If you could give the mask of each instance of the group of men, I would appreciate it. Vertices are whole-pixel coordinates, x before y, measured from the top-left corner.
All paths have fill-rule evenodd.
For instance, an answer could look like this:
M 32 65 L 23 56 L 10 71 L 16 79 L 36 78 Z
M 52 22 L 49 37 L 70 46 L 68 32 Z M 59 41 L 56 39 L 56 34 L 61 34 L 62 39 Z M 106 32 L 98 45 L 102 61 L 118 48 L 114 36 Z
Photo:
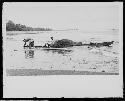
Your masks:
M 23 41 L 25 42 L 24 47 L 31 47 L 29 48 L 34 47 L 34 40 L 30 38 L 25 39 Z M 41 47 L 47 47 L 47 48 L 51 47 L 51 44 L 49 43 L 45 43 L 45 45 Z M 52 41 L 53 41 L 53 37 L 50 37 Z

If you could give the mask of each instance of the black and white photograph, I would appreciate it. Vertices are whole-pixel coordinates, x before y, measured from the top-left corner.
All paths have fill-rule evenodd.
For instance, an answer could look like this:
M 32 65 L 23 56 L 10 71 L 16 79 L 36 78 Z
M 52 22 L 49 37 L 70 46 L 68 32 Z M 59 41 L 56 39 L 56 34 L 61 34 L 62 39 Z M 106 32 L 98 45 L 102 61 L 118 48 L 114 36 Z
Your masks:
M 123 57 L 123 18 L 123 6 L 122 2 L 56 2 L 6 2 L 3 4 L 2 15 L 2 24 L 3 32 L 2 30 L 3 42 L 3 91 L 4 97 L 20 98 L 47 97 L 122 97 L 122 89 Z

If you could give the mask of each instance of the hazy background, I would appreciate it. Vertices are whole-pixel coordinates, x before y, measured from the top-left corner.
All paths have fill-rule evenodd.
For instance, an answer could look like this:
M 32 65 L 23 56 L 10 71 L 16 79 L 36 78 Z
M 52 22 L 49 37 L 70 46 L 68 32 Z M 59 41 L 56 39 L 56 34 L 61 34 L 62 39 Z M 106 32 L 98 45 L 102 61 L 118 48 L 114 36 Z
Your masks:
M 45 3 L 33 3 L 29 2 L 31 3 L 4 3 L 4 12 L 6 19 L 6 21 L 11 20 L 15 22 L 13 23 L 18 23 L 23 24 L 27 26 L 34 27 L 48 27 L 54 29 L 69 29 L 76 28 L 84 30 L 101 30 L 113 29 L 118 29 L 119 25 L 119 6 L 112 3 L 112 5 L 105 3 L 100 3 L 102 4 L 95 3 L 87 5 L 85 4 L 87 3 L 60 3 L 58 2 L 54 3 L 48 2 L 50 3 L 43 2 Z

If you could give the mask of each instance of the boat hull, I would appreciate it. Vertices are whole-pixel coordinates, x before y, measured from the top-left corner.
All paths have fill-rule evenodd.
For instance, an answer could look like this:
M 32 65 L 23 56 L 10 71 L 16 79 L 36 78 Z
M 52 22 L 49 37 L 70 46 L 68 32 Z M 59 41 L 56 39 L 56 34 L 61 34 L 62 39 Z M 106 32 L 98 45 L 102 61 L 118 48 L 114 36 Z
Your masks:
M 28 47 L 30 46 L 24 46 L 25 49 L 38 49 L 39 48 L 45 50 L 70 50 L 72 49 L 64 48 L 51 48 L 53 47 L 49 48 L 40 46 Z

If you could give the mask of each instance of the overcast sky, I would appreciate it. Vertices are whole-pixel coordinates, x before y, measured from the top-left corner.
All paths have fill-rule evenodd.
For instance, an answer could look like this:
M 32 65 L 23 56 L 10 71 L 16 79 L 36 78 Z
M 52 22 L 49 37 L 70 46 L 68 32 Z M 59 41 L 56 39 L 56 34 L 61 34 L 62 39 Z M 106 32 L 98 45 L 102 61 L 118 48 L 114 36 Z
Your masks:
M 54 3 L 48 2 L 50 3 L 42 3 L 38 2 L 40 3 L 4 3 L 3 14 L 5 15 L 5 19 L 7 20 L 11 20 L 15 23 L 18 23 L 26 25 L 32 27 L 47 27 L 55 29 L 63 29 L 76 28 L 86 30 L 90 30 L 97 29 L 95 30 L 101 29 L 105 29 L 118 28 L 119 26 L 119 7 L 116 3 L 115 5 L 111 3 L 112 4 L 108 4 L 103 2 L 98 4 L 96 3 L 80 3 L 82 2 L 76 3 Z

